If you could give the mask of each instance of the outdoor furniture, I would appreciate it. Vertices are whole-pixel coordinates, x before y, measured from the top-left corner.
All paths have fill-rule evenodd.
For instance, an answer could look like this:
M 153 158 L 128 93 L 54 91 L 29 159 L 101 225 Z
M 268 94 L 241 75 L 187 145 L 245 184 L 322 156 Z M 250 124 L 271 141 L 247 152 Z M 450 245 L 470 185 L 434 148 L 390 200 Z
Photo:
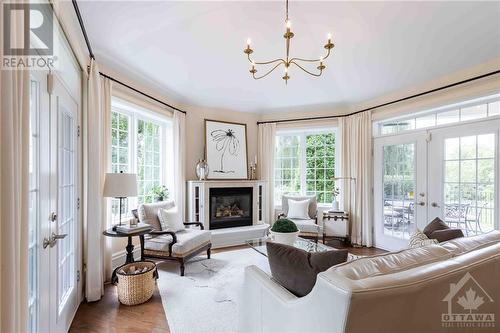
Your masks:
M 144 246 L 141 247 L 141 257 L 146 258 L 154 258 L 177 261 L 180 265 L 180 275 L 184 277 L 185 266 L 185 262 L 201 253 L 206 251 L 208 259 L 210 259 L 211 249 L 211 235 L 210 231 L 205 231 L 202 223 L 198 222 L 185 222 L 186 229 L 176 232 L 162 230 L 158 215 L 159 209 L 169 209 L 175 206 L 174 200 L 149 204 L 143 204 L 133 213 L 139 218 L 140 222 L 150 224 L 153 229 L 150 233 L 144 236 Z M 192 228 L 196 226 L 198 229 Z
M 312 239 L 316 242 L 318 242 L 320 231 L 320 227 L 317 222 L 317 200 L 315 195 L 309 196 L 294 196 L 282 195 L 282 212 L 278 215 L 278 219 L 281 218 L 287 218 L 288 212 L 288 200 L 302 201 L 308 199 L 309 201 L 308 211 L 309 219 L 291 219 L 297 226 L 300 232 L 299 236 L 305 238 Z

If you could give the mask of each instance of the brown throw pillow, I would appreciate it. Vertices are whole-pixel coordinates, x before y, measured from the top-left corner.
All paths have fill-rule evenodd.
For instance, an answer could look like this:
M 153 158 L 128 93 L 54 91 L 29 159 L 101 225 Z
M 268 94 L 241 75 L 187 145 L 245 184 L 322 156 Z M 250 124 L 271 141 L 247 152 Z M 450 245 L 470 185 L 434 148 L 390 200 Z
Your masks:
M 348 254 L 347 250 L 334 250 L 325 252 L 311 253 L 288 245 L 271 242 L 266 242 L 267 250 L 270 267 L 273 278 L 292 293 L 299 297 L 307 295 L 312 289 L 316 282 L 317 274 L 333 266 L 346 261 Z
M 422 232 L 429 238 L 432 238 L 431 235 L 434 232 L 438 230 L 446 230 L 451 228 L 443 221 L 438 217 L 437 217 L 429 223 L 424 229 Z
M 464 237 L 462 230 L 458 229 L 447 229 L 445 230 L 437 230 L 433 232 L 429 238 L 432 239 L 436 239 L 439 243 L 450 240 L 457 238 Z

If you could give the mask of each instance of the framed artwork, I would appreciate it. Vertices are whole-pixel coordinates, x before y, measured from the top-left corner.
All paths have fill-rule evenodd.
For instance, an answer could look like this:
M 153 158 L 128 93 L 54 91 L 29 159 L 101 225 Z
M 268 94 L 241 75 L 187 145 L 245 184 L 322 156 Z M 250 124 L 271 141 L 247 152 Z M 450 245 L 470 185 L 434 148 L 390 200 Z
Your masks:
M 247 137 L 246 124 L 228 122 L 205 119 L 205 154 L 206 160 L 209 166 L 209 173 L 207 179 L 248 179 L 247 146 Z

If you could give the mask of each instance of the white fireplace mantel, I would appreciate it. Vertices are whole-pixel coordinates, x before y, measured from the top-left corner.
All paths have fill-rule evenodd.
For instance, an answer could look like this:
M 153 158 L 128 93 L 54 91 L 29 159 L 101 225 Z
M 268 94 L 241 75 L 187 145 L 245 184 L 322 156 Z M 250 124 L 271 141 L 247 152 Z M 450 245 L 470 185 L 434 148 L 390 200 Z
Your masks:
M 209 219 L 209 197 L 211 188 L 224 188 L 253 187 L 253 213 L 252 226 L 244 227 L 227 228 L 212 230 L 212 242 L 215 247 L 231 246 L 236 245 L 243 244 L 246 239 L 262 237 L 267 231 L 268 225 L 265 220 L 267 216 L 267 182 L 258 180 L 208 180 L 204 181 L 188 181 L 187 184 L 188 221 L 201 222 L 206 230 L 210 230 Z

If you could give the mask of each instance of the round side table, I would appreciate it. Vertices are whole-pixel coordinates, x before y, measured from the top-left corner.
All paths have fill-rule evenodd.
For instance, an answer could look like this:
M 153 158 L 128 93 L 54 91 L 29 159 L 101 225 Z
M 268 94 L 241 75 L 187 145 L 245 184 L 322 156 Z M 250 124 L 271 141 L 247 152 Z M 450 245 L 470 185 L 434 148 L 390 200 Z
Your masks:
M 110 237 L 117 237 L 121 238 L 126 237 L 128 238 L 128 242 L 126 248 L 126 260 L 125 264 L 134 262 L 133 252 L 134 248 L 132 241 L 132 237 L 139 236 L 141 248 L 145 247 L 144 246 L 144 235 L 150 233 L 152 230 L 152 228 L 131 233 L 122 233 L 118 232 L 112 228 L 106 229 L 108 230 L 103 231 L 103 235 Z M 117 268 L 113 271 L 111 279 L 112 283 L 116 283 L 117 279 L 116 272 Z M 140 260 L 143 260 L 142 256 Z

